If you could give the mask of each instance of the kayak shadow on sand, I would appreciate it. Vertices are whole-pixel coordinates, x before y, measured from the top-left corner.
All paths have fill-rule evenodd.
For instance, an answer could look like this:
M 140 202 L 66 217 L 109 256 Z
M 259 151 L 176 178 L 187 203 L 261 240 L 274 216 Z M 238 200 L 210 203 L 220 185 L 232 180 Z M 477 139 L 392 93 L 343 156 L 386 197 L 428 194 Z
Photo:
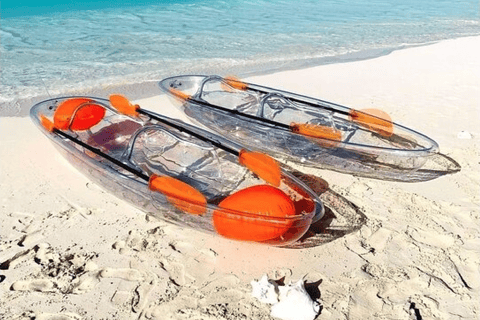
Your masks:
M 409 178 L 408 182 L 420 182 L 432 180 L 448 174 L 453 174 L 461 171 L 461 167 L 459 163 L 452 158 L 444 154 L 440 153 L 436 153 L 428 157 L 427 161 L 420 169 L 413 171 L 409 174 L 410 180 Z
M 286 247 L 293 249 L 301 249 L 319 246 L 337 239 L 360 229 L 366 223 L 367 218 L 357 206 L 339 194 L 329 188 L 328 182 L 320 178 L 313 175 L 309 175 L 298 172 L 291 172 L 298 178 L 308 185 L 319 197 L 325 208 L 325 214 L 320 220 L 312 224 L 306 234 L 298 241 Z
M 335 240 L 348 234 L 359 230 L 366 223 L 367 218 L 363 212 L 353 203 L 329 188 L 328 182 L 321 178 L 314 175 L 304 174 L 296 170 L 290 169 L 291 173 L 306 184 L 317 194 L 324 205 L 325 209 L 325 214 L 320 220 L 312 224 L 306 234 L 297 242 L 286 247 L 286 248 L 299 249 L 308 248 L 322 245 Z M 437 153 L 431 156 L 426 166 L 413 172 L 408 173 L 408 177 L 402 182 L 419 182 L 432 180 L 442 176 L 455 173 L 461 171 L 461 166 L 453 159 L 441 153 Z

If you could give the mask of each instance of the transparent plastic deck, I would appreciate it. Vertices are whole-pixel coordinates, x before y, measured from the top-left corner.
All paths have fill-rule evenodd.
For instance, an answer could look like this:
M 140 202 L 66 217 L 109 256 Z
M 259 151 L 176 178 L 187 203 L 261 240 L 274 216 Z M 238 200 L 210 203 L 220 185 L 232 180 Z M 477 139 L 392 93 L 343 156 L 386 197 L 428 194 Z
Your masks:
M 247 83 L 248 89 L 232 86 L 219 76 L 196 76 L 190 75 L 173 77 L 162 80 L 159 84 L 162 90 L 175 97 L 175 92 L 185 93 L 192 97 L 182 103 L 182 109 L 192 120 L 226 137 L 250 148 L 266 152 L 285 164 L 294 164 L 298 166 L 327 169 L 362 176 L 389 180 L 412 181 L 416 179 L 415 171 L 420 169 L 430 157 L 438 152 L 438 144 L 424 135 L 393 122 L 393 134 L 386 134 L 354 122 L 348 115 L 353 109 L 332 103 L 283 91 Z M 318 125 L 338 134 L 338 139 L 322 138 L 303 135 L 288 129 L 294 123 Z M 232 111 L 227 111 L 209 106 L 220 106 Z M 261 120 L 245 116 L 244 114 L 255 116 Z
M 84 131 L 63 130 L 68 134 L 133 168 L 138 170 L 149 176 L 153 174 L 177 179 L 193 187 L 204 195 L 207 201 L 206 208 L 187 199 L 174 199 L 159 192 L 151 191 L 148 187 L 148 183 L 137 176 L 57 133 L 48 131 L 41 126 L 40 115 L 52 119 L 55 111 L 62 102 L 73 97 L 46 100 L 31 108 L 31 117 L 36 125 L 52 140 L 59 151 L 79 170 L 98 184 L 122 199 L 128 201 L 142 210 L 155 215 L 175 224 L 240 240 L 259 242 L 277 246 L 286 246 L 295 242 L 303 236 L 313 222 L 318 220 L 324 215 L 324 206 L 312 190 L 291 174 L 281 170 L 281 182 L 279 188 L 270 186 L 263 180 L 239 163 L 237 157 L 209 143 L 182 131 L 144 116 L 133 118 L 117 113 L 108 100 L 86 97 L 106 109 L 105 117 L 96 125 Z M 239 207 L 219 207 L 220 202 L 233 194 L 257 189 L 271 191 L 281 190 L 280 194 L 285 195 L 294 206 L 294 213 L 283 217 L 252 213 Z M 216 135 L 176 120 L 156 115 L 173 123 L 234 150 L 242 150 L 241 146 Z M 275 207 L 277 203 L 271 203 L 271 208 Z

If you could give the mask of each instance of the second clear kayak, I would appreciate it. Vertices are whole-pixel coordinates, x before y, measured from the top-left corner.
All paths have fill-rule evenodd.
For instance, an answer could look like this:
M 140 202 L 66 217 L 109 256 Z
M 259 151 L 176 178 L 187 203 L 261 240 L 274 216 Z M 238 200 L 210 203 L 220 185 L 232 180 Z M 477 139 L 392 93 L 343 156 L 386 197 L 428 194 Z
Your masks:
M 182 110 L 189 118 L 223 136 L 255 150 L 267 153 L 286 165 L 334 170 L 359 176 L 396 181 L 417 181 L 421 179 L 416 173 L 427 161 L 430 157 L 438 153 L 439 147 L 435 141 L 420 133 L 392 121 L 386 113 L 375 109 L 357 110 L 326 101 L 240 81 L 236 79 L 217 76 L 185 75 L 166 78 L 159 83 L 160 88 L 173 97 L 182 102 Z

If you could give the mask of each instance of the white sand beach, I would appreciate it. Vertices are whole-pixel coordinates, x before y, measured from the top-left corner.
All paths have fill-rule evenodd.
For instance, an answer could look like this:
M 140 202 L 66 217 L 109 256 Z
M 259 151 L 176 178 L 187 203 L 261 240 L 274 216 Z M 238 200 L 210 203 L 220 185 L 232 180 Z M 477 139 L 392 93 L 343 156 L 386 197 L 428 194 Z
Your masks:
M 329 241 L 305 249 L 286 249 L 229 240 L 194 230 L 176 227 L 144 213 L 92 183 L 68 163 L 27 117 L 0 117 L 0 318 L 12 320 L 149 319 L 272 319 L 269 306 L 252 297 L 250 282 L 266 273 L 270 278 L 296 282 L 303 277 L 311 294 L 322 306 L 317 319 L 480 319 L 480 119 L 480 37 L 466 37 L 397 51 L 375 59 L 327 65 L 249 78 L 246 81 L 315 97 L 356 108 L 379 108 L 389 113 L 395 121 L 433 138 L 440 146 L 440 151 L 460 164 L 462 171 L 425 182 L 405 183 L 362 178 L 325 170 L 308 170 L 307 174 L 318 176 L 327 182 L 331 191 L 355 205 L 362 218 Z M 163 95 L 137 101 L 142 107 L 177 117 L 182 116 Z M 341 224 L 343 218 L 333 211 L 331 219 Z

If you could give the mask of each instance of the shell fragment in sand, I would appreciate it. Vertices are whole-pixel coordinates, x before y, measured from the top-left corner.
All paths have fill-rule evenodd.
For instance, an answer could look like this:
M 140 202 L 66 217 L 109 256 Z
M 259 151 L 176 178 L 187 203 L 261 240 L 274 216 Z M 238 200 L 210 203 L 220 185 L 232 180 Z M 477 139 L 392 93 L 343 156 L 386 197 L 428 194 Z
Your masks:
M 263 303 L 275 304 L 275 303 L 279 302 L 278 297 L 279 293 L 278 286 L 275 282 L 268 279 L 267 275 L 265 275 L 258 281 L 254 281 L 256 280 L 251 281 L 252 289 L 252 296 L 258 300 Z
M 318 301 L 314 301 L 307 292 L 304 285 L 304 280 L 302 279 L 292 285 L 279 286 L 276 282 L 268 279 L 267 275 L 265 275 L 258 281 L 252 281 L 252 296 L 264 303 L 273 304 L 271 311 L 271 316 L 284 320 L 314 320 L 320 311 L 320 304 Z
M 467 131 L 461 131 L 457 134 L 457 138 L 460 139 L 472 139 L 472 134 Z

